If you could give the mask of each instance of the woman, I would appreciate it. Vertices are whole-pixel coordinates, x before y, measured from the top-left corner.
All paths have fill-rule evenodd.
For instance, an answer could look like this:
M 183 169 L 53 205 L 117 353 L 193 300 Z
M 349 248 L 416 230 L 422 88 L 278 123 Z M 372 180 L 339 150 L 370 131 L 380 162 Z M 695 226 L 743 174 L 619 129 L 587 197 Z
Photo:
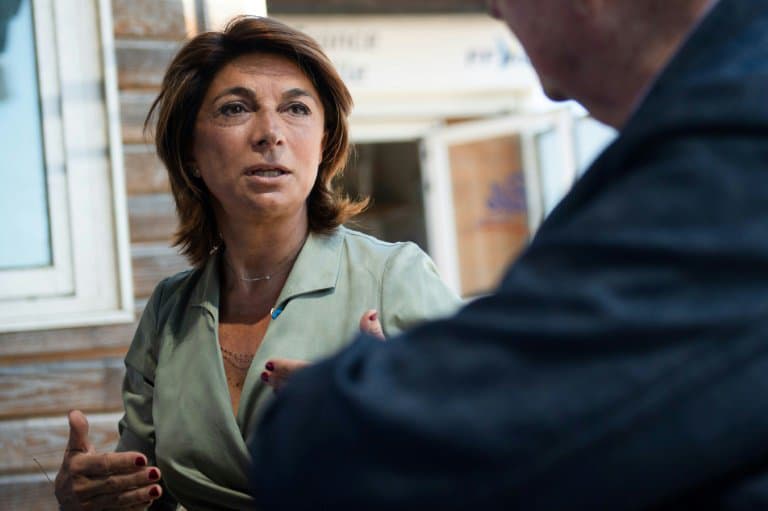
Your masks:
M 418 321 L 453 310 L 459 300 L 441 282 L 430 259 L 412 243 L 388 244 L 340 226 L 365 207 L 341 196 L 331 182 L 343 170 L 348 154 L 347 120 L 352 97 L 325 55 L 314 40 L 272 19 L 245 17 L 234 20 L 224 31 L 201 34 L 189 42 L 172 61 L 147 121 L 156 113 L 156 146 L 169 174 L 180 222 L 175 241 L 195 268 L 161 281 L 148 302 L 126 360 L 124 387 L 125 414 L 120 423 L 119 453 L 96 455 L 87 440 L 87 423 L 80 412 L 70 413 L 71 439 L 56 485 L 62 509 L 141 509 L 153 501 L 152 509 L 174 509 L 177 502 L 190 509 L 251 509 L 247 477 L 248 457 L 246 443 L 257 423 L 259 411 L 272 394 L 269 379 L 277 387 L 294 367 L 334 352 L 352 337 L 361 324 L 389 336 Z

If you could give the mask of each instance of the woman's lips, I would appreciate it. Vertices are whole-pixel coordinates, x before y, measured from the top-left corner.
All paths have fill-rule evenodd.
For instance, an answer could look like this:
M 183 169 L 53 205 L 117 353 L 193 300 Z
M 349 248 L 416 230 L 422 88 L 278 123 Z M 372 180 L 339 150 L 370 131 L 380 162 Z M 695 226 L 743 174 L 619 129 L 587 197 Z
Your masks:
M 266 178 L 277 178 L 290 173 L 287 169 L 281 166 L 259 165 L 258 165 L 245 169 L 245 175 L 249 177 Z
M 268 178 L 273 177 L 278 177 L 285 174 L 285 172 L 281 170 L 277 169 L 263 169 L 261 170 L 255 170 L 249 171 L 245 174 L 249 176 L 266 177 Z

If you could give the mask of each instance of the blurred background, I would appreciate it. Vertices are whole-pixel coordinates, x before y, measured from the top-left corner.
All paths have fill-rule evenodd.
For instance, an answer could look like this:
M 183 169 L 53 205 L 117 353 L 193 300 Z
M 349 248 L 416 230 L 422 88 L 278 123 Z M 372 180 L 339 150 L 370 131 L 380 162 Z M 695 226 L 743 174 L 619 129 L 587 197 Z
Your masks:
M 577 105 L 549 103 L 542 95 L 527 58 L 505 25 L 486 16 L 483 0 L 0 0 L 0 487 L 0 509 L 55 510 L 51 487 L 67 438 L 66 412 L 75 407 L 87 412 L 96 449 L 113 449 L 121 410 L 122 357 L 131 341 L 136 320 L 158 280 L 188 267 L 170 244 L 176 217 L 166 174 L 142 128 L 144 117 L 158 89 L 167 63 L 183 42 L 201 31 L 220 28 L 233 14 L 269 14 L 309 33 L 325 48 L 352 92 L 356 104 L 350 123 L 355 152 L 341 181 L 352 196 L 371 196 L 373 206 L 351 226 L 389 241 L 413 240 L 432 256 L 445 280 L 468 300 L 490 291 L 545 218 L 597 154 L 615 136 L 613 131 L 587 117 Z

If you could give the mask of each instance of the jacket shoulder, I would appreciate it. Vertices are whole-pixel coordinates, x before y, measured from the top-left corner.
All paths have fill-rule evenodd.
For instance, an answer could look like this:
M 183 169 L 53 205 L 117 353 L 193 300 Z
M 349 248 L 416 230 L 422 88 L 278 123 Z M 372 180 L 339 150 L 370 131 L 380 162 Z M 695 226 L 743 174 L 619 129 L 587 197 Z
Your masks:
M 153 306 L 157 324 L 162 325 L 171 317 L 176 310 L 185 310 L 198 283 L 202 274 L 202 269 L 193 268 L 185 270 L 165 278 L 156 285 L 147 307 Z
M 400 242 L 387 242 L 370 235 L 342 226 L 339 230 L 339 235 L 343 237 L 343 242 L 345 251 L 349 257 L 369 266 L 377 266 L 383 271 L 393 259 L 406 256 L 417 257 L 426 255 L 419 246 L 410 241 Z

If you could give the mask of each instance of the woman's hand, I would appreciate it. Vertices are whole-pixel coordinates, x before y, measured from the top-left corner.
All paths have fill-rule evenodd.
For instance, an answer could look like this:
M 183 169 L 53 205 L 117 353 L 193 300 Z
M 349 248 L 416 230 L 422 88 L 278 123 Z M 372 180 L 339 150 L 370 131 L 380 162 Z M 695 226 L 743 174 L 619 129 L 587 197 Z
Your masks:
M 383 329 L 378 317 L 378 312 L 374 309 L 368 309 L 362 316 L 359 323 L 360 331 L 367 334 L 375 337 L 381 340 L 385 340 Z
M 293 372 L 309 365 L 309 362 L 301 360 L 278 358 L 271 358 L 265 365 L 265 369 L 261 375 L 261 379 L 277 391 L 285 384 L 290 376 Z M 361 332 L 371 335 L 381 340 L 386 340 L 378 316 L 378 312 L 374 309 L 369 309 L 362 316 L 359 323 Z
M 62 511 L 143 510 L 162 495 L 162 487 L 158 484 L 161 474 L 157 467 L 148 467 L 146 456 L 138 452 L 121 452 L 97 454 L 88 437 L 88 421 L 80 411 L 74 410 L 69 413 L 70 436 L 61 467 L 55 481 L 55 494 Z
M 308 361 L 280 358 L 271 358 L 265 365 L 265 371 L 262 372 L 261 379 L 268 385 L 272 387 L 275 392 L 279 391 L 281 387 L 285 384 L 293 372 L 309 365 Z

